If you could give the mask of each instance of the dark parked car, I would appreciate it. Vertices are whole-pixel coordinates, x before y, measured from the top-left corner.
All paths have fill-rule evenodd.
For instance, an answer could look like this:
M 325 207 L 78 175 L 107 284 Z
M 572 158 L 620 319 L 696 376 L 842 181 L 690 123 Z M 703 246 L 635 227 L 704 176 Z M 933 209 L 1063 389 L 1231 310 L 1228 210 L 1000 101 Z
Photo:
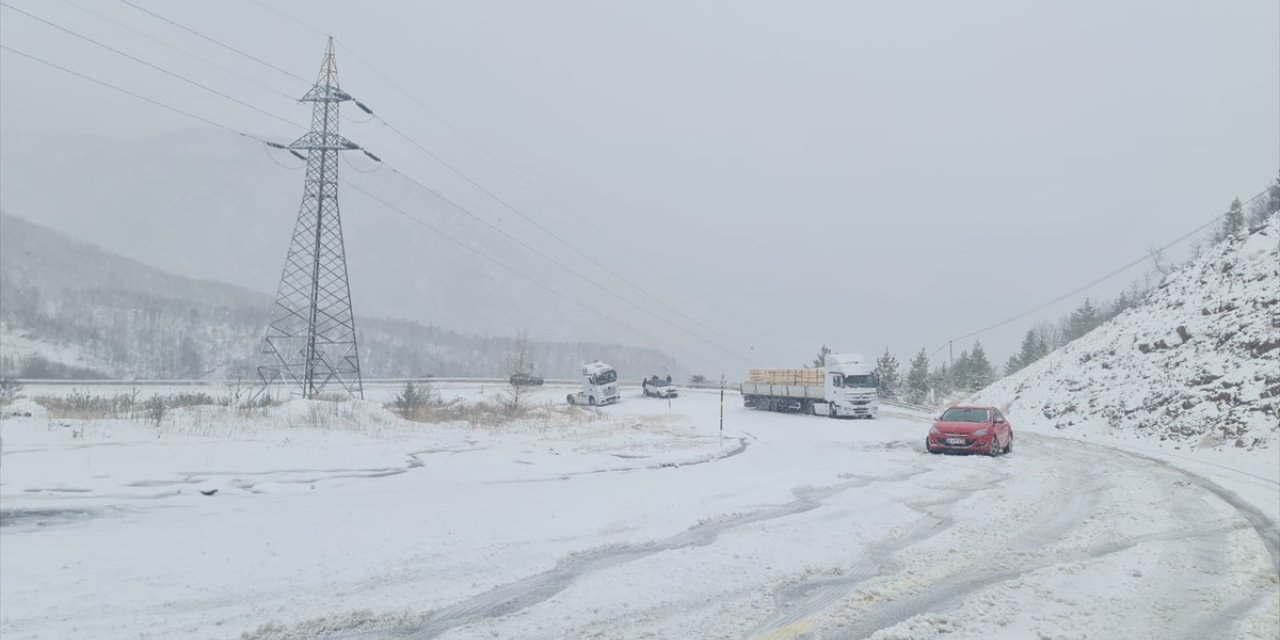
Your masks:
M 513 386 L 538 386 L 543 385 L 544 381 L 541 377 L 532 374 L 524 373 L 511 374 L 509 382 Z

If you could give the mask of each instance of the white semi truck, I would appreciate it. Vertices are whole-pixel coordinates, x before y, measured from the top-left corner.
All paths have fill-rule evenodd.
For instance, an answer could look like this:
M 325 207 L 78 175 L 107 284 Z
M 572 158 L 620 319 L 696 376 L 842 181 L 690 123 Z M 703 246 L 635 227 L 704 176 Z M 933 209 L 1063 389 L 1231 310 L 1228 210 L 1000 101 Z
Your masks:
M 582 365 L 581 378 L 581 391 L 567 395 L 567 402 L 572 405 L 581 404 L 596 406 L 611 404 L 619 400 L 619 395 L 617 381 L 617 373 L 611 366 L 599 361 Z
M 859 354 L 827 354 L 822 368 L 790 369 L 752 369 L 748 381 L 740 385 L 745 406 L 763 410 L 809 413 L 841 418 L 861 418 L 874 419 L 878 411 L 878 395 L 873 366 Z

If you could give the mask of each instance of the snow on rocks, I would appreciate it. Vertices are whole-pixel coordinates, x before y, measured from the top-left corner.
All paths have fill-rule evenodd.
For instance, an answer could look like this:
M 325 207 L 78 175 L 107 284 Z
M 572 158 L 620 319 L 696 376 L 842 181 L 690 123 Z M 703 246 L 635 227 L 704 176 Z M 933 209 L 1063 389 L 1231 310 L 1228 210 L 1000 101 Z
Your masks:
M 1186 447 L 1220 449 L 1273 450 L 1280 444 L 1280 217 L 1273 217 L 1269 224 L 1245 236 L 1219 243 L 1193 262 L 1166 277 L 1146 304 L 1128 311 L 1023 370 L 996 383 L 979 393 L 978 400 L 1006 407 L 1018 425 L 1084 434 L 1132 435 Z

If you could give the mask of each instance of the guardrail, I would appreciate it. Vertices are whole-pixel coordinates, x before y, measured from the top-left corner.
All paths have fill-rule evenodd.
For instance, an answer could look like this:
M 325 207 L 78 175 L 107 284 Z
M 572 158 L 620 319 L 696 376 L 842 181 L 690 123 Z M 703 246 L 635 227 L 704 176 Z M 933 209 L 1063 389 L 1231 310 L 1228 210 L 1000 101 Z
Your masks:
M 14 381 L 25 386 L 118 386 L 122 387 L 193 386 L 203 386 L 220 387 L 238 384 L 243 387 L 255 386 L 257 381 L 250 379 L 233 380 L 181 379 L 32 379 L 16 378 Z M 419 377 L 415 378 L 367 378 L 363 380 L 364 387 L 409 384 L 509 384 L 509 378 L 461 377 Z M 679 388 L 717 390 L 722 386 L 718 383 L 683 383 L 673 382 L 673 386 Z M 544 384 L 553 386 L 578 385 L 581 381 L 577 379 L 545 379 Z M 642 383 L 619 380 L 619 387 L 630 388 L 640 388 Z M 740 386 L 736 383 L 725 383 L 725 389 L 737 391 Z M 284 386 L 280 382 L 272 386 Z

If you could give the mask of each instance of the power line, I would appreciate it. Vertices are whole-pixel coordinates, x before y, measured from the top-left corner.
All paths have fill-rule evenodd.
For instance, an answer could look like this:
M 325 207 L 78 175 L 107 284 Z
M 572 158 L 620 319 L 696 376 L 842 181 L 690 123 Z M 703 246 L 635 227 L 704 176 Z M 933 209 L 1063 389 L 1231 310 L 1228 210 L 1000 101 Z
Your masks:
M 410 182 L 462 213 L 483 224 L 497 233 L 525 249 L 573 275 L 590 285 L 652 317 L 688 334 L 697 340 L 714 347 L 737 358 L 743 358 L 742 354 L 724 346 L 693 333 L 688 329 L 665 318 L 581 273 L 550 255 L 508 232 L 501 227 L 481 217 L 455 201 L 390 165 L 386 165 L 393 173 Z
M 268 67 L 309 85 L 313 84 L 309 80 L 292 72 L 272 64 L 264 60 L 222 42 L 218 40 L 143 7 L 138 6 L 129 0 L 116 0 L 136 10 L 147 14 L 157 19 L 194 35 L 248 59 Z
M 526 281 L 572 304 L 636 334 L 660 344 L 666 342 L 630 325 L 602 311 L 584 304 L 538 279 L 534 278 L 462 241 L 433 225 L 388 202 L 344 178 L 339 178 L 343 184 L 415 223 L 426 228 L 479 257 Z M 667 346 L 690 353 L 687 349 L 668 344 Z M 437 194 L 441 199 L 457 207 L 457 205 Z
M 630 286 L 649 298 L 661 302 L 661 300 L 579 249 L 571 243 L 538 222 L 475 180 L 470 177 L 381 117 L 375 114 L 373 117 L 405 140 L 498 203 L 538 229 L 609 275 Z M 687 320 L 696 324 L 715 335 L 714 331 L 671 307 L 663 302 L 662 304 Z M 636 305 L 628 300 L 628 303 L 670 324 L 670 321 Z M 612 290 L 596 284 L 599 287 L 618 297 Z M 683 331 L 689 332 L 683 327 L 672 324 Z M 702 341 L 706 338 L 694 335 Z
M 9 9 L 46 25 L 146 66 L 183 82 L 220 96 L 226 99 L 292 126 L 302 128 L 296 123 L 243 101 L 228 94 L 146 61 L 138 57 L 115 48 L 111 46 L 16 7 L 6 2 L 0 1 L 0 6 Z
M 371 114 L 378 121 L 402 138 L 501 205 L 529 223 L 542 232 L 589 262 L 594 266 L 648 298 L 653 300 L 681 318 L 718 338 L 723 339 L 716 330 L 691 317 L 589 255 L 458 169 L 380 116 Z M 561 210 L 588 226 L 593 225 L 573 214 L 565 206 L 486 149 L 468 137 L 451 122 L 431 109 L 420 100 L 358 54 L 342 41 L 338 40 L 339 45 L 350 55 L 430 115 L 439 121 L 498 165 L 557 205 Z M 260 0 L 247 0 L 261 8 L 315 33 L 324 34 L 321 30 Z
M 196 60 L 219 69 L 238 78 L 291 100 L 295 98 L 274 87 L 245 74 L 226 66 L 203 57 L 151 35 L 141 30 L 68 0 L 60 0 L 65 4 L 115 26 Z
M 22 56 L 36 62 L 138 99 L 237 135 L 267 144 L 271 144 L 262 138 L 246 133 L 184 110 L 112 84 L 91 76 L 70 69 L 23 51 L 0 43 L 0 48 Z
M 292 22 L 304 28 L 320 35 L 330 35 L 323 31 L 265 3 L 258 0 L 248 0 L 252 3 L 263 9 Z
M 340 179 L 347 186 L 473 253 L 530 283 L 640 336 L 659 344 L 666 342 L 648 333 L 634 327 L 572 297 L 471 246 L 444 231 L 389 203 L 346 179 Z M 62 66 L 16 48 L 0 43 L 0 49 L 14 53 L 39 63 L 143 101 L 226 131 L 268 145 L 273 144 L 264 139 L 174 106 L 88 75 Z M 456 207 L 460 206 L 429 189 L 438 197 Z M 687 349 L 668 344 L 666 346 L 690 353 Z M 395 172 L 395 168 L 387 167 Z
M 531 224 L 544 233 L 606 273 L 645 296 L 657 302 L 670 311 L 714 336 L 719 336 L 718 332 L 705 324 L 691 317 L 584 252 L 453 166 L 442 158 L 430 151 L 386 120 L 375 115 L 376 119 L 397 134 L 503 206 Z M 575 215 L 568 208 L 483 147 L 469 138 L 449 121 L 432 110 L 410 93 L 356 53 L 340 39 L 339 43 L 346 52 L 416 104 L 427 113 L 445 125 L 462 139 L 481 152 L 498 165 L 555 204 L 563 211 L 599 234 L 599 230 L 586 220 Z M 263 5 L 257 0 L 249 0 L 256 4 Z M 280 12 L 272 9 L 276 13 L 285 15 Z
M 949 340 L 930 354 L 930 358 L 942 351 L 951 343 L 977 336 L 1033 314 L 1078 294 L 1112 278 L 1150 259 L 1150 254 L 1138 258 L 1092 281 L 1033 308 L 981 329 Z M 1223 213 L 1215 216 L 1207 222 L 1163 245 L 1152 250 L 1154 252 L 1162 251 L 1171 247 L 1202 231 L 1215 223 L 1227 214 Z M 1242 204 L 1250 204 L 1269 192 L 1265 190 L 1248 200 Z

